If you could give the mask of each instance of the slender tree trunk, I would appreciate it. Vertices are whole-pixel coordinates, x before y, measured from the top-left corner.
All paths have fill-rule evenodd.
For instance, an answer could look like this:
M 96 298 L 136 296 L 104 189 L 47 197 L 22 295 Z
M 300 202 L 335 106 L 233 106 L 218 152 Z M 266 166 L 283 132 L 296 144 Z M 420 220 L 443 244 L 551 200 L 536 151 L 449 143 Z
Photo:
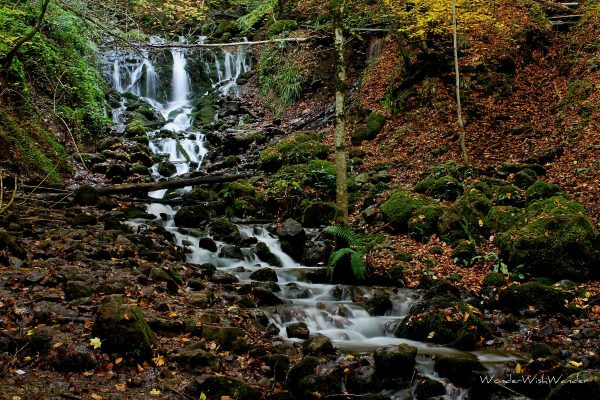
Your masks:
M 29 41 L 34 37 L 36 33 L 40 31 L 42 26 L 43 20 L 49 4 L 51 0 L 43 0 L 42 7 L 40 13 L 37 19 L 36 24 L 29 33 L 19 39 L 15 44 L 0 60 L 6 70 L 10 69 L 13 60 L 20 47 L 24 44 Z
M 331 3 L 333 16 L 334 38 L 336 75 L 335 114 L 335 158 L 336 180 L 336 205 L 337 209 L 336 224 L 343 225 L 347 225 L 348 221 L 348 201 L 347 178 L 347 157 L 345 127 L 345 107 L 347 87 L 344 47 L 343 18 L 345 10 L 346 0 L 332 0 Z
M 452 0 L 453 38 L 455 71 L 456 83 L 457 114 L 460 133 L 460 145 L 464 164 L 469 166 L 469 160 L 466 147 L 465 138 L 465 130 L 462 116 L 462 112 L 460 92 L 460 79 L 458 57 L 457 32 L 456 0 Z

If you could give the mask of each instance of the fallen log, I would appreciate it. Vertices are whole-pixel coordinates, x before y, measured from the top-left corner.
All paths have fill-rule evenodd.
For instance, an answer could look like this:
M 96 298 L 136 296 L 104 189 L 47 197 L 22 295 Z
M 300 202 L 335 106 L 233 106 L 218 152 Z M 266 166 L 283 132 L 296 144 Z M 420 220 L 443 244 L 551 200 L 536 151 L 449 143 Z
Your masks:
M 151 49 L 160 49 L 183 48 L 218 48 L 238 46 L 247 46 L 287 42 L 304 42 L 310 40 L 310 37 L 299 37 L 297 38 L 285 38 L 254 41 L 248 41 L 225 43 L 175 43 L 153 44 L 139 43 L 139 46 Z
M 165 189 L 173 189 L 204 184 L 210 184 L 230 182 L 250 177 L 252 175 L 242 174 L 236 175 L 228 175 L 202 176 L 193 178 L 143 183 L 135 183 L 123 184 L 102 188 L 98 188 L 97 191 L 100 195 L 104 195 L 129 192 L 142 191 L 151 191 Z

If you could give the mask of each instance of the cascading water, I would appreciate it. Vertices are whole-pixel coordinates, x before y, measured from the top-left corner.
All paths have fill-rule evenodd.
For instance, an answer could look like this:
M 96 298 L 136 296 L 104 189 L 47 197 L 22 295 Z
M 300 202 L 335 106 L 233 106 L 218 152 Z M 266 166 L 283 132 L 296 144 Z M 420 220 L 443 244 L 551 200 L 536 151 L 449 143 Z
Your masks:
M 382 345 L 407 343 L 419 349 L 418 367 L 423 374 L 441 380 L 434 374 L 430 355 L 440 354 L 465 354 L 457 350 L 394 337 L 395 327 L 406 314 L 415 300 L 414 292 L 404 288 L 390 293 L 394 308 L 384 316 L 373 317 L 362 307 L 352 300 L 351 291 L 358 291 L 363 295 L 368 295 L 372 288 L 349 288 L 338 285 L 308 283 L 305 275 L 316 268 L 302 265 L 296 262 L 283 251 L 277 238 L 273 236 L 262 226 L 240 226 L 241 237 L 254 237 L 265 244 L 281 262 L 281 267 L 274 267 L 260 260 L 250 251 L 244 249 L 245 260 L 236 260 L 219 257 L 219 251 L 226 244 L 217 241 L 217 253 L 199 247 L 199 237 L 181 231 L 175 226 L 174 216 L 178 208 L 156 203 L 150 203 L 147 211 L 162 219 L 165 227 L 174 234 L 177 244 L 187 249 L 188 262 L 195 264 L 212 263 L 225 272 L 235 273 L 242 282 L 251 282 L 250 273 L 264 267 L 272 267 L 276 272 L 281 290 L 277 295 L 289 302 L 275 310 L 266 310 L 273 324 L 280 328 L 281 336 L 289 341 L 285 327 L 292 322 L 305 322 L 312 333 L 320 333 L 328 336 L 340 350 L 354 353 L 371 352 Z M 160 97 L 158 91 L 160 75 L 148 54 L 136 58 L 129 54 L 114 52 L 109 54 L 111 71 L 106 74 L 112 81 L 113 88 L 118 91 L 138 94 L 164 116 L 167 122 L 160 130 L 149 133 L 150 147 L 154 153 L 163 155 L 177 167 L 174 176 L 186 174 L 193 168 L 199 168 L 207 151 L 202 133 L 192 131 L 193 96 L 190 77 L 187 70 L 188 56 L 183 49 L 171 49 L 172 71 L 169 98 Z M 222 97 L 232 94 L 239 95 L 237 79 L 252 67 L 244 48 L 240 47 L 235 53 L 224 50 L 221 55 L 211 54 L 214 59 L 205 62 L 203 69 L 212 79 L 211 85 Z M 485 352 L 471 352 L 470 355 L 489 365 L 499 364 L 515 357 Z M 447 398 L 460 399 L 466 394 L 446 381 Z M 127 106 L 125 100 L 116 114 L 114 122 L 123 122 L 120 118 Z M 162 198 L 167 190 L 149 192 L 150 198 Z M 406 391 L 393 394 L 393 399 L 399 399 L 411 395 Z M 154 177 L 159 177 L 158 168 L 156 164 L 152 169 Z M 124 89 L 121 82 L 128 79 L 130 84 Z M 143 221 L 130 221 L 134 225 L 141 225 Z M 178 191 L 185 192 L 192 188 L 185 188 Z M 172 136 L 163 133 L 172 131 Z

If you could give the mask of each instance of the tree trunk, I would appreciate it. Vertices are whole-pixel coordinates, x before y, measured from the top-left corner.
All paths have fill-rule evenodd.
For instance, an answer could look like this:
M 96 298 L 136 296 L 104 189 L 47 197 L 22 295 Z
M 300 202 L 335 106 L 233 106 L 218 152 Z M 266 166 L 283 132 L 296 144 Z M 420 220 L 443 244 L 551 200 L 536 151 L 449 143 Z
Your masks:
M 165 189 L 171 189 L 204 184 L 219 183 L 230 182 L 249 177 L 248 175 L 223 175 L 221 176 L 202 176 L 194 178 L 173 180 L 169 181 L 164 181 L 145 183 L 140 183 L 124 184 L 98 189 L 98 193 L 103 195 L 139 191 L 145 191 Z
M 49 4 L 50 0 L 44 0 L 41 10 L 35 25 L 29 33 L 19 39 L 11 49 L 0 59 L 0 63 L 2 63 L 5 69 L 5 70 L 9 70 L 12 64 L 13 59 L 21 46 L 32 39 L 35 35 L 35 34 L 41 30 L 42 23 Z
M 344 47 L 343 18 L 345 10 L 346 0 L 332 0 L 331 3 L 333 16 L 334 38 L 336 75 L 335 116 L 335 158 L 336 180 L 336 205 L 337 209 L 336 224 L 341 225 L 347 225 L 348 221 L 348 201 L 347 178 L 347 159 L 345 125 L 345 107 L 347 87 Z
M 464 164 L 469 166 L 469 162 L 465 140 L 465 130 L 462 116 L 462 112 L 460 92 L 460 81 L 458 57 L 457 32 L 456 0 L 452 0 L 453 38 L 455 71 L 456 83 L 457 114 L 460 133 L 460 145 Z

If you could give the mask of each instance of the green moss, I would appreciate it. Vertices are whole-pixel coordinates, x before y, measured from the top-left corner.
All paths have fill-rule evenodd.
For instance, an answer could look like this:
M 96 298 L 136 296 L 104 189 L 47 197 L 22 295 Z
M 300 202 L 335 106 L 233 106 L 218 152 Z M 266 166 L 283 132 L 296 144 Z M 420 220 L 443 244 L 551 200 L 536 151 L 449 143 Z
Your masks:
M 504 185 L 498 185 L 492 186 L 493 197 L 492 200 L 495 205 L 518 206 L 525 206 L 525 197 L 523 191 L 516 187 L 512 185 L 502 184 Z
M 359 127 L 352 133 L 351 137 L 353 145 L 359 145 L 362 141 L 369 140 L 373 140 L 377 135 L 383 128 L 387 119 L 386 117 L 376 112 L 372 112 L 367 118 L 366 125 Z
M 330 224 L 334 219 L 336 215 L 336 209 L 335 204 L 326 202 L 317 201 L 313 201 L 308 204 L 304 210 L 302 220 L 303 226 L 310 228 L 313 227 L 318 227 Z
M 481 191 L 475 188 L 471 188 L 465 192 L 463 196 L 460 197 L 461 200 L 466 201 L 470 203 L 480 212 L 484 215 L 486 215 L 492 207 L 492 204 L 488 197 Z
M 541 180 L 536 180 L 532 185 L 527 188 L 526 192 L 527 200 L 530 202 L 537 200 L 544 199 L 555 196 L 560 192 L 560 186 L 548 183 Z
M 505 285 L 505 280 L 504 276 L 500 273 L 496 272 L 489 272 L 485 277 L 482 284 L 483 287 L 492 288 L 496 288 L 501 287 Z
M 386 117 L 376 112 L 373 112 L 368 116 L 367 121 L 367 126 L 370 131 L 375 133 L 375 134 L 380 132 L 383 128 L 387 119 Z
M 564 304 L 565 296 L 560 290 L 535 282 L 530 282 L 522 284 L 514 284 L 500 291 L 498 295 L 498 304 L 503 309 L 511 311 L 518 311 L 526 309 L 530 306 L 535 307 L 545 312 L 555 312 L 564 310 Z
M 279 170 L 283 165 L 283 161 L 280 152 L 274 148 L 270 147 L 260 152 L 259 157 L 260 168 L 264 171 L 269 172 L 275 172 Z
M 314 159 L 326 159 L 329 153 L 329 149 L 322 141 L 322 134 L 315 132 L 298 132 L 283 140 L 276 145 L 275 148 L 281 155 L 282 161 L 286 164 L 298 164 L 305 163 Z
M 226 218 L 220 218 L 211 222 L 210 226 L 211 232 L 215 240 L 219 240 L 224 241 L 228 243 L 238 244 L 241 240 L 241 235 L 236 225 L 232 223 Z
M 233 197 L 254 196 L 256 192 L 256 187 L 252 185 L 249 181 L 244 179 L 239 180 L 235 181 L 228 184 L 222 193 L 227 197 Z
M 487 225 L 493 232 L 503 232 L 522 225 L 525 221 L 525 214 L 522 209 L 508 206 L 496 206 L 491 208 L 486 218 Z
M 583 207 L 577 203 L 560 197 L 554 197 L 549 199 L 536 201 L 527 207 L 526 212 L 527 223 L 516 227 L 498 236 L 496 241 L 509 265 L 516 266 L 521 265 L 523 270 L 534 275 L 548 276 L 557 279 L 567 278 L 578 280 L 585 279 L 598 274 L 599 259 L 596 252 L 598 244 L 598 232 L 585 214 Z
M 235 155 L 231 155 L 226 157 L 225 157 L 222 163 L 223 166 L 228 167 L 233 167 L 237 165 L 238 164 L 238 160 L 236 156 Z
M 444 176 L 437 179 L 431 178 L 427 178 L 417 183 L 415 187 L 415 192 L 424 193 L 437 199 L 454 200 L 463 193 L 463 185 L 456 179 L 450 176 Z
M 470 267 L 475 263 L 477 254 L 477 250 L 474 242 L 470 240 L 460 240 L 454 245 L 452 256 L 455 263 L 466 267 Z
M 431 206 L 425 206 L 415 210 L 414 215 L 408 220 L 408 232 L 411 237 L 421 240 L 426 239 L 437 232 L 437 225 L 439 219 L 443 213 L 443 207 L 433 205 Z
M 409 219 L 416 210 L 423 207 L 428 203 L 425 199 L 405 189 L 398 189 L 382 204 L 380 208 L 383 220 L 391 225 L 394 229 L 401 230 L 407 230 Z
M 294 20 L 279 20 L 272 23 L 268 28 L 268 36 L 271 38 L 283 33 L 288 33 L 298 28 L 298 23 Z
M 463 199 L 458 201 L 453 205 L 445 208 L 443 213 L 438 222 L 438 228 L 441 238 L 448 243 L 454 243 L 459 240 L 463 239 L 468 240 L 475 240 L 480 236 L 483 222 L 483 217 L 479 211 L 469 202 Z
M 516 173 L 512 178 L 512 182 L 518 187 L 522 189 L 526 189 L 537 180 L 537 175 L 534 170 L 529 169 L 525 169 Z

